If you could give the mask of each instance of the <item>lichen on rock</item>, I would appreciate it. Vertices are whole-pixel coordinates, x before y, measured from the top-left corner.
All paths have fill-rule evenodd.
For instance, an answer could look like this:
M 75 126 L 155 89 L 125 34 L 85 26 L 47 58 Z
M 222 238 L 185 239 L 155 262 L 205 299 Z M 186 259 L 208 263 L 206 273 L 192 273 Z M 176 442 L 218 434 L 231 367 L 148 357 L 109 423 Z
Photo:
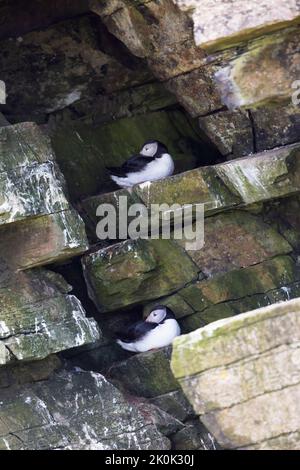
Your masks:
M 77 450 L 81 449 L 98 450 L 141 450 L 153 449 L 162 450 L 170 448 L 169 440 L 159 432 L 156 426 L 146 421 L 141 412 L 126 400 L 119 390 L 106 380 L 102 375 L 91 372 L 78 371 L 76 372 L 61 372 L 55 375 L 49 381 L 24 386 L 21 390 L 17 388 L 1 392 L 0 397 L 0 415 L 1 419 L 0 432 L 0 448 L 12 450 L 35 450 L 54 449 Z
M 252 9 L 243 1 L 187 0 L 29 1 L 25 10 L 12 0 L 0 1 L 1 87 L 5 81 L 7 96 L 1 89 L 0 138 L 0 449 L 188 450 L 224 449 L 299 449 L 299 301 L 300 291 L 300 173 L 298 85 L 299 59 L 299 0 L 258 1 Z M 139 150 L 147 139 L 156 139 L 165 143 L 176 164 L 173 177 L 145 183 L 117 191 L 105 166 L 118 166 Z M 145 316 L 159 303 L 172 309 L 183 333 L 168 347 L 137 355 L 124 350 L 115 342 L 117 333 Z M 129 230 L 118 230 L 108 239 L 98 239 L 98 205 L 111 204 L 116 211 L 116 225 L 126 210 L 122 202 L 145 204 L 142 222 L 149 222 L 151 204 L 163 204 L 155 229 L 170 218 L 170 239 L 129 239 Z M 172 211 L 173 204 L 187 205 L 194 210 L 199 203 L 204 209 L 204 245 L 193 250 L 185 237 L 178 239 Z
M 60 275 L 40 269 L 15 274 L 6 270 L 0 285 L 1 298 L 0 335 L 1 353 L 0 364 L 18 361 L 29 361 L 42 359 L 53 353 L 76 346 L 95 341 L 99 338 L 98 326 L 94 320 L 86 318 L 84 309 L 79 300 L 73 295 L 68 294 L 71 288 Z
M 220 444 L 228 448 L 280 448 L 280 438 L 283 433 L 291 436 L 291 445 L 286 442 L 287 448 L 296 448 L 292 437 L 298 432 L 299 422 L 295 416 L 299 401 L 298 370 L 297 362 L 299 335 L 299 298 L 291 301 L 249 312 L 234 318 L 221 320 L 175 340 L 171 366 L 174 373 L 202 421 L 214 435 Z M 245 341 L 245 338 L 252 338 L 252 341 Z

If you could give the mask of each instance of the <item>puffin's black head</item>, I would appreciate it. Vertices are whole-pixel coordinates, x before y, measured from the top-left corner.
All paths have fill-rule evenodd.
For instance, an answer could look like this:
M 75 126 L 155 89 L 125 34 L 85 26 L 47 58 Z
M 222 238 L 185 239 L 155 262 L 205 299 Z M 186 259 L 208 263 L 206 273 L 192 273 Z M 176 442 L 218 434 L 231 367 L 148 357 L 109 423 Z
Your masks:
M 158 305 L 152 309 L 145 321 L 147 322 L 158 323 L 158 324 L 163 322 L 167 319 L 174 319 L 175 317 L 174 313 L 172 311 L 169 307 L 162 305 Z
M 168 149 L 167 148 L 164 144 L 159 141 L 155 140 L 149 140 L 143 144 L 143 146 L 140 152 L 141 155 L 145 157 L 152 157 L 150 158 L 156 157 L 160 157 L 163 153 L 168 153 Z

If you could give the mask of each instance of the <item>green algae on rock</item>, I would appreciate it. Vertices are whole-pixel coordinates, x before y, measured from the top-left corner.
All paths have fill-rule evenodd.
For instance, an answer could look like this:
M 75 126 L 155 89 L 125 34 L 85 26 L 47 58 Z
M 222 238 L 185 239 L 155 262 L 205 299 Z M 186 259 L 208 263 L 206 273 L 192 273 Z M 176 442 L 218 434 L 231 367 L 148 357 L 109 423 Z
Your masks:
M 111 379 L 117 383 L 120 382 L 130 392 L 137 395 L 152 398 L 179 389 L 179 384 L 172 374 L 170 367 L 171 349 L 169 346 L 155 351 L 151 351 L 135 355 L 111 367 L 109 373 Z
M 125 241 L 84 256 L 82 262 L 90 297 L 95 303 L 100 311 L 112 311 L 169 294 L 175 291 L 189 282 L 197 278 L 198 270 L 190 258 L 171 240 L 144 240 L 140 239 Z
M 51 141 L 57 157 L 58 162 L 65 176 L 72 200 L 94 195 L 105 190 L 105 187 L 111 187 L 106 166 L 119 166 L 132 155 L 137 153 L 146 140 L 155 139 L 164 142 L 174 159 L 177 171 L 183 171 L 189 168 L 197 166 L 198 162 L 197 156 L 201 154 L 214 157 L 216 153 L 208 149 L 201 137 L 200 133 L 182 111 L 176 110 L 147 112 L 143 117 L 136 115 L 113 120 L 109 122 L 94 126 L 83 123 L 72 122 L 62 125 L 51 133 Z M 195 146 L 196 150 L 191 149 L 191 143 Z M 85 158 L 81 158 L 84 153 Z
M 287 102 L 291 100 L 292 88 L 293 83 L 298 79 L 300 67 L 299 54 L 299 32 L 298 28 L 292 28 L 279 33 L 263 37 L 253 41 L 246 52 L 240 56 L 234 59 L 225 67 L 216 72 L 215 77 L 221 93 L 223 102 L 229 109 L 240 108 L 254 108 L 272 102 Z M 256 70 L 260 70 L 259 75 Z
M 0 334 L 0 364 L 14 363 L 16 361 L 30 361 L 42 359 L 53 353 L 73 347 L 95 341 L 99 338 L 99 330 L 95 321 L 86 317 L 82 304 L 75 296 L 68 294 L 71 288 L 60 275 L 40 269 L 15 274 L 6 270 L 6 276 L 0 284 L 0 305 L 1 309 Z
M 180 323 L 185 331 L 191 331 L 213 321 L 228 317 L 251 310 L 262 307 L 281 300 L 288 300 L 299 295 L 299 285 L 300 273 L 299 268 L 290 256 L 278 256 L 272 259 L 266 260 L 256 265 L 245 268 L 233 270 L 206 280 L 193 284 L 179 291 L 178 295 L 184 298 L 196 313 L 183 318 Z
M 201 420 L 224 448 L 275 448 L 280 442 L 280 437 L 283 433 L 291 436 L 290 444 L 286 443 L 288 448 L 295 448 L 295 433 L 299 432 L 299 422 L 295 414 L 299 407 L 299 369 L 298 365 L 299 347 L 299 298 L 242 314 L 232 318 L 220 320 L 174 340 L 171 366 L 174 374 Z
M 203 249 L 199 250 L 187 250 L 187 252 L 202 272 L 209 277 L 222 274 L 224 272 L 257 264 L 267 259 L 278 255 L 290 253 L 293 249 L 286 240 L 273 228 L 263 222 L 262 218 L 241 210 L 228 211 L 205 219 L 205 241 Z M 179 245 L 184 247 L 187 241 L 184 237 L 182 240 L 175 240 Z
M 85 199 L 81 202 L 82 214 L 87 223 L 91 239 L 95 241 L 95 237 L 97 221 L 96 210 L 98 205 L 108 202 L 113 205 L 118 216 L 121 198 L 126 195 L 129 206 L 132 202 L 142 202 L 150 212 L 152 204 L 168 204 L 171 208 L 173 204 L 189 205 L 204 204 L 204 213 L 208 216 L 214 213 L 264 202 L 270 200 L 290 196 L 300 192 L 299 144 L 293 144 L 284 147 L 262 152 L 239 159 L 207 167 L 202 167 L 179 174 L 159 181 L 147 182 L 135 186 L 129 190 L 119 190 L 112 193 L 104 194 Z M 160 211 L 162 216 L 169 211 L 162 206 Z
M 21 123 L 0 128 L 0 228 L 1 234 L 0 249 L 3 256 L 13 269 L 23 269 L 65 259 L 84 252 L 88 247 L 83 221 L 70 205 L 65 192 L 66 188 L 64 178 L 54 160 L 54 154 L 50 145 L 50 140 L 35 123 Z M 22 237 L 23 244 L 19 243 Z

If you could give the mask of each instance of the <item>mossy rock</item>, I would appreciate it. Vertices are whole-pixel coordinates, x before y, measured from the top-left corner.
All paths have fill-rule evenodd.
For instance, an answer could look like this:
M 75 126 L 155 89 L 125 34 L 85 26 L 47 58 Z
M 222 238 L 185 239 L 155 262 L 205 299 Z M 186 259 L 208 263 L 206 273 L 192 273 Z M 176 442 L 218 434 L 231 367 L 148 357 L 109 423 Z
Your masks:
M 41 268 L 31 271 L 16 273 L 7 270 L 6 276 L 2 281 L 0 287 L 0 365 L 22 361 L 31 361 L 44 359 L 51 354 L 70 348 L 95 341 L 99 338 L 99 328 L 93 319 L 88 319 L 81 303 L 74 295 L 68 295 L 70 287 L 59 274 L 49 273 Z
M 219 214 L 205 219 L 204 234 L 204 247 L 199 250 L 187 250 L 188 254 L 203 273 L 209 277 L 222 274 L 224 272 L 257 264 L 267 259 L 278 255 L 291 253 L 292 248 L 286 240 L 273 228 L 263 222 L 263 218 L 255 216 L 243 210 L 237 210 Z M 184 238 L 176 242 L 184 248 L 187 240 Z
M 179 385 L 172 373 L 170 367 L 171 348 L 167 347 L 155 351 L 151 351 L 135 355 L 128 359 L 110 368 L 109 374 L 111 379 L 119 383 L 132 394 L 152 398 L 178 389 Z
M 205 152 L 206 146 L 182 111 L 160 111 L 147 113 L 142 116 L 127 117 L 95 127 L 84 124 L 75 123 L 59 127 L 52 135 L 52 144 L 56 154 L 57 160 L 66 178 L 70 195 L 73 200 L 104 192 L 113 187 L 110 181 L 109 175 L 105 169 L 106 166 L 119 166 L 131 156 L 139 151 L 144 142 L 150 139 L 157 139 L 166 144 L 175 161 L 176 172 L 180 172 L 197 166 L 197 159 L 201 159 L 201 153 Z
M 170 294 L 191 281 L 197 278 L 198 270 L 189 257 L 171 240 L 129 240 L 98 251 L 84 257 L 82 263 L 90 297 L 102 312 L 115 310 L 147 301 Z

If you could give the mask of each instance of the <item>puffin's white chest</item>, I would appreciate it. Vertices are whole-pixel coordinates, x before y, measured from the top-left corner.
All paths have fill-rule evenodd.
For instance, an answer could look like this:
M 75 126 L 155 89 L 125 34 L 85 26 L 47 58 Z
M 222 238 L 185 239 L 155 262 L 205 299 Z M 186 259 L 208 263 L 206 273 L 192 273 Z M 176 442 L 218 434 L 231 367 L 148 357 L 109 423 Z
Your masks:
M 173 173 L 174 169 L 174 165 L 172 157 L 168 153 L 161 155 L 161 157 L 156 159 L 148 164 L 138 175 L 140 182 L 149 181 L 153 181 L 169 176 Z M 128 174 L 128 178 L 136 176 Z
M 175 319 L 168 319 L 163 323 L 159 325 L 153 330 L 148 333 L 142 338 L 134 344 L 136 352 L 143 352 L 148 351 L 152 349 L 161 348 L 170 345 L 175 337 L 180 335 L 180 327 Z
M 149 162 L 141 171 L 134 173 L 128 173 L 126 177 L 119 177 L 113 176 L 112 179 L 118 184 L 123 187 L 130 187 L 136 184 L 142 183 L 148 181 L 153 181 L 158 180 L 164 178 L 173 174 L 174 170 L 174 163 L 172 157 L 168 153 L 164 153 L 161 157 Z

